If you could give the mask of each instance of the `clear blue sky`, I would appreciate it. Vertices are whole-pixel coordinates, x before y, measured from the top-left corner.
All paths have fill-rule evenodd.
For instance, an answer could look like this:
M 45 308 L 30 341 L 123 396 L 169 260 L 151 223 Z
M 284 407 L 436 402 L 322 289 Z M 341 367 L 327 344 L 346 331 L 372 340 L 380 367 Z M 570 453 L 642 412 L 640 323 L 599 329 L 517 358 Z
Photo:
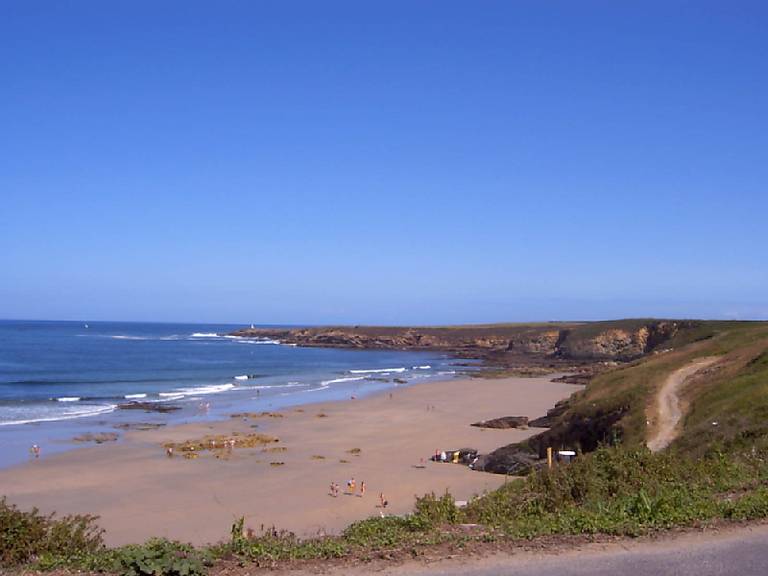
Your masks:
M 0 318 L 100 319 L 278 323 L 422 323 L 607 318 L 641 316 L 768 318 L 768 5 L 764 2 L 629 2 L 275 1 L 48 1 L 4 1 L 0 18 Z

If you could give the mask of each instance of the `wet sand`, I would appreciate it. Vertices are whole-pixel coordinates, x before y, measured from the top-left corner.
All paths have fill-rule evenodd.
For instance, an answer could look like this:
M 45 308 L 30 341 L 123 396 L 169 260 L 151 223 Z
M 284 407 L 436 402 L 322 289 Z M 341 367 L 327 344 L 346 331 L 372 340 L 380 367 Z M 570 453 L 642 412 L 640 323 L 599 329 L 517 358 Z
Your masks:
M 242 515 L 252 529 L 274 526 L 305 536 L 338 532 L 352 522 L 380 513 L 378 495 L 382 491 L 390 503 L 386 513 L 399 514 L 411 511 L 415 495 L 448 490 L 461 501 L 505 483 L 504 476 L 475 472 L 463 466 L 429 462 L 435 450 L 471 447 L 484 452 L 528 437 L 538 430 L 486 430 L 469 426 L 473 422 L 507 415 L 539 416 L 581 387 L 552 381 L 547 377 L 461 380 L 421 384 L 362 399 L 312 405 L 282 411 L 282 417 L 241 418 L 127 433 L 123 442 L 82 448 L 0 471 L 0 493 L 22 508 L 36 506 L 45 512 L 97 514 L 109 545 L 139 542 L 156 535 L 201 544 L 226 539 L 232 522 Z M 208 450 L 194 459 L 166 456 L 163 443 L 198 439 L 210 434 L 230 435 L 235 432 L 246 434 L 257 432 L 278 437 L 280 441 L 263 448 L 235 448 L 227 459 L 218 459 Z M 344 485 L 351 476 L 368 487 L 364 497 L 343 494 Z M 329 496 L 329 483 L 339 483 L 343 492 L 336 498 Z

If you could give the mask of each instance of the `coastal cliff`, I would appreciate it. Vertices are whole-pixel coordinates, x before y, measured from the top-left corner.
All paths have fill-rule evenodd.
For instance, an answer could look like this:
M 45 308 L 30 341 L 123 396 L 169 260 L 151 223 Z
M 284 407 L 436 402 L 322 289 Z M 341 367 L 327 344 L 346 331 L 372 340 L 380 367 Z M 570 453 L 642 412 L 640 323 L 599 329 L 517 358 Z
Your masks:
M 475 325 L 448 327 L 377 327 L 369 326 L 292 328 L 287 329 L 249 328 L 234 331 L 232 335 L 241 337 L 275 339 L 284 343 L 310 347 L 330 347 L 368 349 L 392 349 L 443 350 L 461 356 L 491 358 L 502 361 L 517 358 L 580 361 L 626 361 L 636 359 L 661 348 L 681 332 L 696 327 L 697 321 L 661 320 L 622 320 L 607 322 Z

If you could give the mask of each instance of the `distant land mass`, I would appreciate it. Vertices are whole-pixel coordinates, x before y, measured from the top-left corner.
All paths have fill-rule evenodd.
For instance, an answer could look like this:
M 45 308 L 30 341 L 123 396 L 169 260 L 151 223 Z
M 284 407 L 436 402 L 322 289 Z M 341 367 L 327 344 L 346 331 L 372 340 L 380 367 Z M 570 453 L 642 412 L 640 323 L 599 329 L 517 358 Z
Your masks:
M 284 329 L 246 328 L 232 332 L 234 336 L 277 339 L 283 342 L 303 346 L 372 349 L 398 349 L 441 350 L 467 358 L 482 358 L 489 363 L 510 368 L 524 366 L 548 366 L 557 368 L 577 362 L 610 361 L 628 361 L 703 337 L 707 326 L 718 323 L 696 320 L 628 319 L 622 320 L 595 322 L 565 322 L 471 325 L 427 327 L 334 326 Z

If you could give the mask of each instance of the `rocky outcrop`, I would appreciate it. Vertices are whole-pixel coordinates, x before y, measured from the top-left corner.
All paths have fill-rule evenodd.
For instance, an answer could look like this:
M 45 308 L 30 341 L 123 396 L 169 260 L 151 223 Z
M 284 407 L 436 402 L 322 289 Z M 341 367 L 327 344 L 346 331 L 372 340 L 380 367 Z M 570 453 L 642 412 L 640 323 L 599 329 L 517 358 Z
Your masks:
M 180 406 L 156 402 L 141 402 L 135 401 L 126 403 L 118 404 L 117 408 L 121 410 L 141 410 L 147 412 L 151 412 L 166 413 L 176 411 L 181 409 Z
M 555 360 L 587 361 L 598 360 L 630 360 L 641 357 L 672 338 L 681 330 L 692 327 L 696 322 L 656 320 L 627 320 L 609 322 L 530 325 L 500 325 L 421 328 L 379 327 L 330 327 L 283 329 L 244 329 L 231 333 L 236 336 L 279 340 L 283 342 L 302 346 L 371 349 L 440 349 L 468 357 L 490 357 L 503 361 L 510 358 L 547 358 Z
M 547 330 L 542 332 L 528 332 L 514 337 L 509 340 L 507 347 L 507 351 L 527 354 L 556 355 L 559 344 L 567 334 L 567 331 L 561 330 Z
M 528 417 L 524 416 L 508 416 L 506 417 L 502 417 L 489 420 L 472 423 L 471 426 L 483 428 L 496 429 L 528 428 Z
M 487 455 L 479 455 L 473 466 L 474 470 L 507 475 L 519 476 L 527 474 L 533 468 L 539 464 L 540 460 L 537 455 L 516 444 L 500 448 Z
M 593 335 L 585 334 L 586 330 L 574 337 L 566 337 L 560 345 L 557 353 L 562 356 L 573 359 L 596 359 L 631 360 L 642 356 L 673 337 L 678 333 L 681 323 L 670 321 L 656 321 L 637 326 L 619 327 L 612 327 L 599 331 Z

